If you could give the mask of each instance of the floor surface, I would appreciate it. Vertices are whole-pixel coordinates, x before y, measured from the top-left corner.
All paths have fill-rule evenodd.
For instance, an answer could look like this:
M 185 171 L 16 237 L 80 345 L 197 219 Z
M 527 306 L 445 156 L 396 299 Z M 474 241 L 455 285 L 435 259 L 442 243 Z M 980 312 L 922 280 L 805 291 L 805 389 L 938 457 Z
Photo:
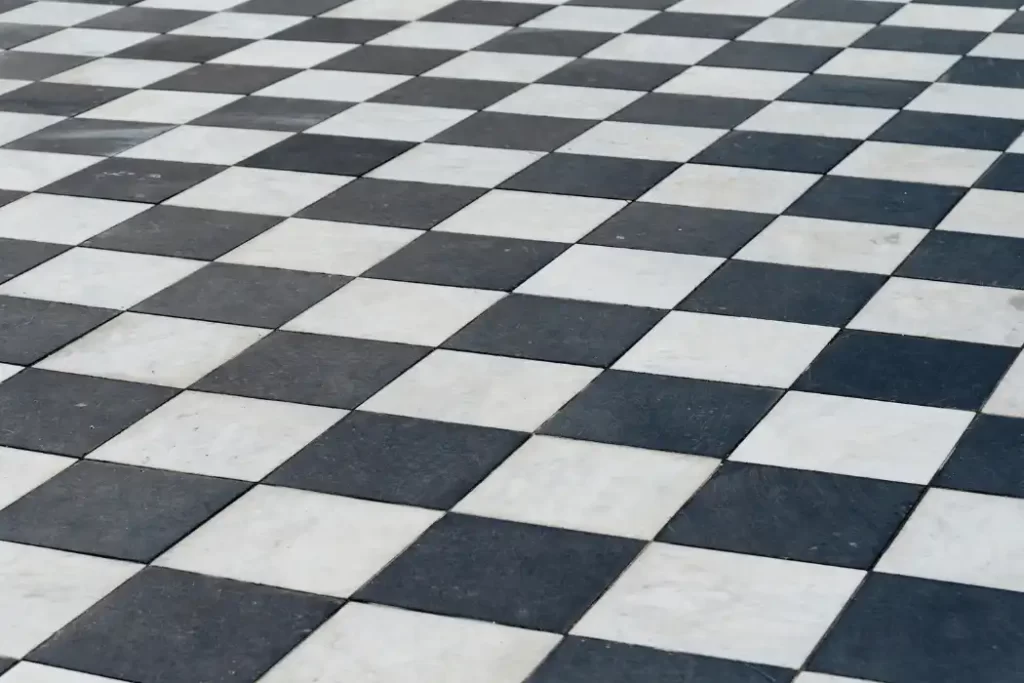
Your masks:
M 0 656 L 1 683 L 1021 683 L 1024 678 L 1024 333 L 1024 16 L 1015 0 L 164 0 L 76 2 L 0 0 Z

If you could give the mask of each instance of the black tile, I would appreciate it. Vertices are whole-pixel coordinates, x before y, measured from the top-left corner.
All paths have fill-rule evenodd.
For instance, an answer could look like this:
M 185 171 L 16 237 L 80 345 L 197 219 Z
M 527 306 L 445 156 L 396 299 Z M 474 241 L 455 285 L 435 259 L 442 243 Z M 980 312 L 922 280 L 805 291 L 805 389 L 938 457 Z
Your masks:
M 612 33 L 535 28 L 515 28 L 488 41 L 476 49 L 482 51 L 580 57 L 616 36 Z
M 0 296 L 0 363 L 10 363 L 29 366 L 115 316 L 118 311 L 47 301 Z
M 274 67 L 224 64 L 200 64 L 148 86 L 151 89 L 178 91 L 220 93 L 247 95 L 266 87 L 298 72 L 300 70 Z
M 18 660 L 11 659 L 4 657 L 0 657 L 0 674 L 4 673 L 16 664 Z
M 70 118 L 59 122 L 6 145 L 7 148 L 70 154 L 79 154 L 99 156 L 111 156 L 127 150 L 173 128 L 171 125 L 81 118 Z
M 996 161 L 976 184 L 977 187 L 997 190 L 1024 191 L 1024 154 L 1006 154 Z
M 530 20 L 549 9 L 547 5 L 532 3 L 506 2 L 491 2 L 476 0 L 456 0 L 456 1 L 426 16 L 422 20 L 427 21 L 485 25 L 516 26 Z
M 279 14 L 295 16 L 317 16 L 348 2 L 351 0 L 249 0 L 229 9 L 228 12 L 235 12 L 265 14 Z
M 787 18 L 864 23 L 879 23 L 890 16 L 903 5 L 898 2 L 878 2 L 874 0 L 797 0 L 776 14 L 777 17 Z
M 496 303 L 447 341 L 445 348 L 505 356 L 574 364 L 608 367 L 657 323 L 664 315 L 663 311 L 638 307 L 520 295 L 511 295 Z
M 899 109 L 907 105 L 927 87 L 927 83 L 845 76 L 812 74 L 802 80 L 781 96 L 781 100 L 844 105 Z
M 1019 3 L 1015 0 L 927 0 L 928 4 L 943 5 L 951 5 L 1005 9 L 1018 9 Z
M 1016 356 L 1017 349 L 927 338 L 844 330 L 824 349 L 793 386 L 799 390 L 937 407 L 970 410 L 979 410 Z
M 785 210 L 787 214 L 810 217 L 881 224 L 928 228 L 935 227 L 966 192 L 965 188 L 836 176 L 825 176 Z
M 288 28 L 274 35 L 273 40 L 284 40 L 347 43 L 364 43 L 379 37 L 401 26 L 403 22 L 371 19 L 343 18 L 313 18 Z
M 119 58 L 202 63 L 216 58 L 253 42 L 248 40 L 233 38 L 180 35 L 159 35 L 120 51 L 111 56 Z
M 0 283 L 10 279 L 50 259 L 69 248 L 65 245 L 59 245 L 41 242 L 16 240 L 4 238 L 0 238 Z
M 573 399 L 542 427 L 542 433 L 585 440 L 694 454 L 722 457 L 730 453 L 771 407 L 782 392 L 774 389 L 619 371 L 606 371 Z
M 1024 88 L 1024 71 L 1019 60 L 976 57 L 965 57 L 950 68 L 939 81 L 946 82 L 1008 88 Z
M 853 318 L 885 282 L 886 276 L 835 270 L 811 268 L 748 261 L 730 260 L 721 266 L 676 307 L 680 310 L 827 326 L 843 326 Z
M 968 428 L 934 482 L 934 486 L 989 494 L 1024 498 L 1024 420 L 994 415 L 979 415 Z
M 742 123 L 769 103 L 765 101 L 732 98 L 656 93 L 651 93 L 642 97 L 609 118 L 614 121 L 714 128 L 732 128 Z
M 962 683 L 966 681 L 1014 681 L 1024 665 L 1024 594 L 965 585 L 883 574 L 870 574 L 811 659 L 810 670 L 895 683 Z
M 266 399 L 352 409 L 363 402 L 423 357 L 429 349 L 409 345 L 347 338 L 284 332 L 274 332 L 199 381 L 195 386 L 200 390 Z
M 737 211 L 634 202 L 599 226 L 583 239 L 581 243 L 615 247 L 721 257 L 729 257 L 771 222 L 776 216 Z
M 487 81 L 472 81 L 472 87 L 467 87 L 467 80 L 429 77 L 421 76 L 405 82 L 375 97 L 371 101 L 384 103 L 480 110 L 495 103 L 522 88 L 525 84 Z
M 0 49 L 7 50 L 51 34 L 56 32 L 62 29 L 60 27 L 23 24 L 0 23 Z
M 252 683 L 336 611 L 342 600 L 150 566 L 127 581 L 36 649 L 30 657 L 33 661 L 107 677 L 150 683 Z
M 194 125 L 256 129 L 289 132 L 303 131 L 352 106 L 351 103 L 346 103 L 301 99 L 293 99 L 249 96 L 230 103 L 194 121 Z
M 434 524 L 418 540 L 355 595 L 357 599 L 435 613 L 472 618 L 540 630 L 566 632 L 633 559 L 643 544 L 634 540 L 477 517 L 449 514 Z
M 308 218 L 384 226 L 428 230 L 481 196 L 486 191 L 479 188 L 367 178 L 360 178 L 346 185 L 303 210 L 299 215 Z
M 903 276 L 976 285 L 1024 289 L 1024 243 L 1019 239 L 1009 237 L 980 235 L 947 231 L 934 231 L 929 233 L 897 270 L 897 274 Z
M 540 80 L 541 83 L 626 90 L 651 91 L 683 71 L 685 67 L 680 65 L 581 58 L 569 63 Z
M 577 119 L 522 115 L 496 112 L 479 112 L 449 128 L 433 138 L 432 142 L 506 149 L 541 151 L 552 151 L 562 146 L 593 126 L 595 122 Z
M 1018 11 L 1004 22 L 997 30 L 997 32 L 1016 33 L 1024 33 L 1024 12 Z
M 859 140 L 747 131 L 732 131 L 713 143 L 690 161 L 695 163 L 823 174 L 830 170 L 860 144 Z
M 752 69 L 767 69 L 771 70 L 809 73 L 817 69 L 841 51 L 837 48 L 808 45 L 793 45 L 777 43 L 763 43 L 751 41 L 733 41 L 725 45 L 701 61 L 700 65 Z
M 642 160 L 555 153 L 547 155 L 503 183 L 501 187 L 505 189 L 533 191 L 581 196 L 620 199 L 635 199 L 656 185 L 681 165 L 673 162 Z
M 522 283 L 565 250 L 566 245 L 547 242 L 447 233 L 428 232 L 372 268 L 364 275 L 377 278 L 433 284 L 510 291 Z
M 745 16 L 666 12 L 657 14 L 630 30 L 631 33 L 733 40 L 763 21 L 761 17 L 749 17 Z
M 921 487 L 900 483 L 792 469 L 725 462 L 667 524 L 657 538 L 662 542 L 785 559 L 864 569 L 873 566 L 919 498 Z
M 416 145 L 410 142 L 324 135 L 300 134 L 288 138 L 246 159 L 241 165 L 259 168 L 339 175 L 359 176 L 370 171 Z
M 1003 151 L 1024 131 L 1024 121 L 1002 118 L 971 116 L 912 111 L 901 111 L 874 134 L 871 139 L 884 141 L 928 145 Z
M 635 9 L 644 9 L 663 10 L 677 3 L 677 0 L 569 0 L 566 5 Z
M 12 190 L 0 189 L 0 207 L 10 203 L 22 197 L 27 193 Z
M 248 487 L 247 483 L 224 479 L 104 462 L 82 461 L 56 475 L 0 512 L 0 539 L 9 541 L 140 562 L 149 562 L 227 505 Z
M 175 390 L 158 386 L 45 371 L 27 368 L 0 384 L 0 445 L 74 456 L 83 456 L 146 415 L 175 394 Z
M 796 672 L 776 667 L 666 651 L 614 642 L 570 636 L 564 639 L 524 683 L 705 683 L 790 683 Z
M 130 90 L 122 88 L 40 82 L 29 84 L 0 96 L 0 111 L 22 113 L 42 114 L 60 116 L 75 116 L 128 93 Z
M 355 411 L 320 436 L 281 466 L 266 479 L 266 483 L 326 493 L 436 509 L 450 509 L 498 465 L 525 441 L 528 435 L 518 432 Z
M 876 26 L 854 42 L 853 47 L 868 49 L 895 50 L 901 51 L 964 55 L 976 46 L 987 34 L 983 32 L 935 29 L 899 26 Z
M 88 62 L 91 58 L 82 56 L 12 51 L 0 53 L 0 78 L 19 80 L 40 80 L 52 76 Z M 57 27 L 45 27 L 54 29 Z
M 83 246 L 129 252 L 205 260 L 214 260 L 268 229 L 280 221 L 279 217 L 160 205 L 148 209 L 86 241 Z
M 407 75 L 420 75 L 460 55 L 460 51 L 419 48 L 372 45 L 362 45 L 352 50 L 348 51 L 317 66 L 321 70 L 336 70 Z
M 175 9 L 166 9 L 131 7 L 125 7 L 95 18 L 78 25 L 81 28 L 134 31 L 143 32 L 166 33 L 209 16 L 206 12 Z
M 218 173 L 223 167 L 206 164 L 123 158 L 108 158 L 45 187 L 42 191 L 51 193 L 100 198 L 155 203 L 159 203 Z

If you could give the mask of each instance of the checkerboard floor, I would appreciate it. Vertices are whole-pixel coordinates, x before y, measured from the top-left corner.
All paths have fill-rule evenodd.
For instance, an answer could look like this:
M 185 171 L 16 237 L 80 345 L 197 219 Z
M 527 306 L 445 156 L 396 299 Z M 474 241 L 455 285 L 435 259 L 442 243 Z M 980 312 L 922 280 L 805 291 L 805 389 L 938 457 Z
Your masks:
M 0 683 L 1021 683 L 1024 667 L 1024 10 L 1010 0 L 0 0 Z

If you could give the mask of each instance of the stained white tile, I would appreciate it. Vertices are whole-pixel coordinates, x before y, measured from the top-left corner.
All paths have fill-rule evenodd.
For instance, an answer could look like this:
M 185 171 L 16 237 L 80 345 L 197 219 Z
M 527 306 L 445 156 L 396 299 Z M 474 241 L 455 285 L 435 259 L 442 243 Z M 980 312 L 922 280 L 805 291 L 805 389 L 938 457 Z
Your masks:
M 1013 9 L 959 6 L 955 4 L 936 5 L 920 3 L 911 3 L 903 6 L 885 20 L 884 25 L 931 29 L 992 32 L 1014 13 Z
M 4 508 L 76 462 L 75 459 L 37 452 L 24 451 L 0 446 L 0 509 Z
M 403 610 L 377 605 L 349 603 L 291 652 L 261 679 L 261 683 L 293 683 L 298 680 L 326 683 L 521 683 L 559 641 L 558 635 L 485 622 Z
M 852 48 L 848 48 L 841 52 L 816 71 L 820 74 L 854 76 L 876 78 L 931 82 L 936 80 L 960 59 L 959 55 Z
M 985 413 L 1024 418 L 1024 355 L 1017 357 L 982 410 Z
M 548 29 L 557 29 L 614 33 L 625 32 L 657 14 L 657 11 L 649 10 L 607 7 L 558 6 L 522 24 L 523 28 Z
M 86 112 L 88 118 L 139 122 L 181 124 L 188 122 L 222 107 L 242 97 L 228 94 L 153 90 L 137 90 Z
M 324 595 L 347 597 L 374 576 L 443 514 L 437 511 L 277 487 L 257 486 L 218 514 L 155 561 L 160 566 Z
M 740 36 L 737 40 L 799 45 L 813 45 L 831 47 L 847 47 L 874 27 L 874 24 L 839 21 L 826 21 L 802 19 L 769 18 Z
M 795 668 L 801 666 L 861 582 L 863 571 L 695 548 L 654 544 L 649 546 L 572 629 L 573 634 L 696 654 Z
M 1024 214 L 1024 193 L 979 189 L 971 189 L 945 217 L 935 229 L 977 234 L 1020 238 L 1024 238 L 1024 222 L 1020 219 Z
M 814 174 L 746 168 L 695 164 L 686 164 L 675 171 L 641 197 L 640 201 L 720 209 L 728 209 L 775 214 L 780 214 L 814 184 L 820 177 Z
M 763 100 L 771 100 L 780 96 L 806 77 L 803 73 L 718 67 L 696 66 L 684 71 L 657 88 L 656 92 Z
M 425 16 L 449 4 L 451 0 L 353 0 L 322 15 L 323 17 L 332 18 L 385 19 L 387 20 L 411 21 Z
M 541 84 L 531 84 L 488 107 L 488 111 L 522 114 L 528 115 L 600 120 L 605 119 L 641 97 L 644 93 L 638 91 Z
M 884 274 L 889 274 L 908 256 L 929 231 L 923 229 L 789 216 L 780 216 L 736 254 L 735 259 L 759 261 L 791 265 Z
M 17 140 L 23 137 L 61 121 L 64 117 L 39 114 L 0 112 L 0 145 Z
M 5 683 L 123 683 L 117 680 L 65 669 L 53 667 L 22 661 L 17 664 L 0 678 L 0 682 Z
M 868 141 L 855 150 L 830 171 L 831 175 L 847 176 L 941 185 L 970 186 L 1000 157 L 1000 152 L 994 151 L 938 146 Z
M 47 82 L 81 85 L 132 88 L 143 88 L 195 66 L 190 63 L 108 57 L 97 59 L 47 78 Z
M 505 293 L 454 287 L 361 278 L 352 282 L 298 316 L 282 328 L 288 330 L 432 346 L 438 346 L 502 297 Z
M 24 5 L 2 14 L 2 23 L 56 26 L 73 26 L 115 11 L 118 7 L 98 4 L 42 0 Z
M 431 138 L 475 113 L 471 110 L 447 108 L 375 103 L 360 103 L 328 119 L 306 131 L 310 133 L 365 138 L 400 140 L 421 142 Z
M 259 39 L 268 37 L 306 20 L 305 17 L 276 14 L 261 14 L 237 12 L 222 12 L 212 14 L 170 32 L 171 34 L 245 39 Z
M 199 208 L 283 216 L 292 215 L 351 181 L 350 177 L 297 172 L 237 167 L 227 169 L 167 200 L 166 204 Z
M 211 60 L 209 63 L 306 69 L 313 67 L 356 48 L 356 44 L 266 39 L 253 42 Z
M 1024 119 L 1024 90 L 1020 89 L 948 83 L 933 83 L 916 98 L 906 106 L 906 110 L 1016 119 Z
M 253 94 L 260 96 L 286 98 L 324 100 L 344 102 L 360 102 L 370 99 L 406 81 L 411 77 L 391 74 L 364 73 L 341 71 L 325 71 L 309 70 L 300 72 L 268 86 Z
M 570 57 L 544 55 L 470 51 L 462 54 L 424 74 L 429 77 L 437 77 L 507 82 L 530 83 L 540 79 L 571 61 Z
M 367 176 L 376 178 L 478 187 L 494 187 L 531 164 L 545 154 L 541 152 L 426 143 L 417 146 L 379 167 Z
M 546 362 L 441 350 L 429 355 L 362 405 L 362 410 L 443 421 L 526 431 L 533 431 L 552 415 L 600 373 L 598 369 Z
M 455 507 L 455 511 L 482 516 L 618 536 L 652 539 L 713 472 L 720 462 L 711 458 L 535 435 L 514 453 Z
M 0 149 L 0 189 L 26 191 L 34 191 L 81 170 L 98 162 L 102 158 L 92 156 L 5 149 Z
M 291 136 L 291 133 L 273 131 L 218 127 L 194 126 L 185 125 L 170 130 L 124 152 L 118 156 L 134 158 L 228 165 L 235 164 Z
M 896 114 L 896 110 L 891 109 L 796 102 L 777 101 L 771 103 L 737 126 L 737 130 L 742 130 L 844 138 L 862 140 L 867 138 Z
M 636 34 L 621 34 L 586 54 L 587 58 L 650 63 L 689 65 L 697 63 L 725 45 L 729 41 L 717 39 Z
M 39 194 L 34 193 L 25 196 L 0 208 L 0 237 L 72 245 L 79 243 L 146 210 L 148 205 L 139 203 L 61 195 Z
M 1021 563 L 1024 559 L 1024 534 L 1019 533 L 1024 523 L 1024 500 L 1012 498 L 932 488 L 926 494 L 876 567 L 877 571 L 1020 592 L 1024 590 L 1024 575 L 1021 571 Z
M 518 287 L 515 292 L 536 295 L 669 309 L 673 307 L 695 288 L 716 269 L 724 259 L 700 256 L 586 245 L 574 245 Z
M 286 220 L 220 258 L 224 262 L 346 275 L 358 275 L 384 259 L 422 234 L 420 231 L 386 227 L 292 218 Z
M 800 392 L 788 392 L 737 448 L 730 460 L 920 484 L 927 483 L 943 463 L 973 417 L 971 412 Z
M 676 4 L 669 7 L 667 11 L 705 14 L 718 14 L 768 17 L 790 4 L 790 0 L 682 0 Z
M 39 53 L 77 55 L 92 57 L 100 57 L 123 50 L 154 37 L 159 34 L 129 31 L 74 28 L 68 28 L 18 46 L 12 50 Z
M 728 131 L 724 129 L 702 128 L 651 124 L 605 121 L 594 126 L 560 148 L 559 152 L 590 155 L 653 160 L 685 162 L 702 151 Z
M 504 26 L 418 21 L 406 24 L 371 41 L 367 44 L 419 48 L 457 50 L 470 50 L 500 35 L 509 29 Z

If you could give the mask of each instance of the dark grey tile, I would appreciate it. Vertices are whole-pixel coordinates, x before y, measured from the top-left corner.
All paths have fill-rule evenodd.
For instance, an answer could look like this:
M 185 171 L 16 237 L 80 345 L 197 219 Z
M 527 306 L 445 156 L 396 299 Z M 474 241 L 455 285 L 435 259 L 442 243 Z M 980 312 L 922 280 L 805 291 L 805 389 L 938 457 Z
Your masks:
M 612 39 L 616 34 L 598 32 L 535 28 L 515 28 L 475 48 L 481 51 L 551 55 L 579 57 Z
M 11 659 L 4 657 L 0 657 L 0 675 L 7 671 L 17 663 L 17 660 Z
M 683 71 L 686 67 L 680 65 L 581 58 L 569 63 L 541 79 L 541 83 L 626 90 L 651 91 Z
M 768 104 L 767 101 L 745 99 L 659 93 L 651 93 L 642 97 L 609 118 L 614 121 L 681 126 L 716 128 L 732 128 L 739 125 Z
M 780 100 L 808 102 L 815 103 L 900 109 L 908 104 L 927 87 L 928 83 L 894 80 L 832 75 L 812 74 L 802 80 L 781 96 Z
M 506 2 L 489 2 L 477 0 L 458 0 L 424 17 L 424 21 L 507 26 L 516 26 L 536 17 L 550 8 L 546 5 L 534 3 Z
M 265 14 L 280 14 L 294 16 L 317 16 L 349 2 L 351 0 L 249 0 L 229 9 L 228 12 L 235 12 Z
M 1020 192 L 1024 190 L 1024 154 L 1006 154 L 995 162 L 975 185 L 980 188 Z
M 984 32 L 935 29 L 901 26 L 876 26 L 854 42 L 853 47 L 867 49 L 891 50 L 928 53 L 965 55 L 988 35 Z
M 978 416 L 967 429 L 948 460 L 934 481 L 934 486 L 989 494 L 1024 498 L 1024 419 L 983 414 Z
M 338 175 L 361 176 L 415 146 L 415 144 L 403 141 L 308 134 L 300 133 L 284 140 L 244 160 L 240 165 L 258 168 Z
M 821 174 L 825 174 L 861 144 L 860 140 L 749 131 L 731 131 L 713 143 L 692 159 L 693 163 Z
M 503 189 L 521 190 L 615 199 L 637 199 L 681 165 L 673 162 L 655 161 L 556 153 L 543 157 L 502 184 Z
M 630 30 L 631 33 L 733 40 L 763 21 L 760 17 L 751 17 L 735 15 L 728 15 L 666 12 L 657 14 Z
M 315 68 L 322 70 L 336 70 L 407 75 L 417 76 L 444 63 L 463 53 L 451 50 L 373 45 L 361 45 L 356 48 L 324 62 Z
M 879 23 L 887 18 L 903 5 L 899 2 L 882 2 L 874 0 L 798 0 L 779 11 L 776 16 L 787 18 L 864 23 Z
M 59 116 L 75 116 L 129 93 L 129 89 L 119 88 L 55 83 L 40 82 L 29 84 L 15 90 L 0 95 L 0 111 L 9 112 L 54 115 Z
M 970 116 L 914 111 L 901 111 L 875 132 L 871 139 L 892 142 L 1002 151 L 1008 148 L 1024 131 L 1024 121 L 1003 118 Z
M 472 87 L 467 87 L 467 80 L 421 76 L 405 82 L 375 97 L 371 101 L 384 103 L 480 110 L 489 106 L 522 88 L 525 84 L 487 81 L 472 81 Z
M 966 188 L 836 176 L 825 176 L 785 210 L 787 214 L 810 217 L 912 227 L 934 228 L 966 192 Z
M 181 35 L 159 35 L 120 51 L 111 56 L 119 58 L 202 63 L 216 58 L 250 43 L 251 41 L 235 38 Z
M 99 308 L 30 299 L 0 296 L 0 362 L 22 365 L 31 365 L 115 316 L 117 311 Z
M 496 112 L 479 112 L 456 124 L 433 138 L 432 142 L 506 149 L 541 151 L 552 151 L 562 146 L 593 126 L 596 122 L 577 119 L 522 115 Z
M 59 153 L 101 156 L 111 156 L 121 153 L 173 128 L 171 125 L 81 118 L 69 118 L 5 145 L 7 148 Z
M 0 238 L 0 284 L 50 259 L 69 248 L 65 245 L 60 245 L 41 242 L 17 240 Z
M 150 89 L 178 91 L 220 93 L 247 95 L 266 87 L 298 72 L 300 70 L 274 67 L 221 64 L 200 64 L 150 85 Z
M 19 80 L 40 80 L 52 76 L 88 62 L 91 58 L 82 56 L 27 52 L 28 51 L 10 51 L 0 53 L 0 78 Z M 24 29 L 28 27 L 16 25 L 6 26 Z M 44 27 L 50 29 L 56 29 L 56 27 Z
M 194 125 L 293 132 L 303 131 L 352 106 L 351 103 L 298 99 L 275 98 L 258 96 L 248 96 L 230 103 L 193 121 Z
M 1005 88 L 1024 88 L 1024 69 L 1021 69 L 1021 61 L 1013 59 L 1002 59 L 978 57 L 965 57 L 953 65 L 940 79 L 945 82 Z
M 90 197 L 153 203 L 159 203 L 210 177 L 220 171 L 223 167 L 213 165 L 155 160 L 120 158 L 109 158 L 62 179 L 44 188 L 43 192 Z
M 307 218 L 416 229 L 428 230 L 484 194 L 484 189 L 448 185 L 363 178 L 348 184 L 303 210 L 299 215 Z
M 934 231 L 929 233 L 897 270 L 897 274 L 902 276 L 975 285 L 1024 289 L 1024 245 L 1020 239 L 1009 237 L 982 235 L 949 231 Z
M 402 22 L 385 20 L 350 18 L 312 18 L 304 22 L 288 28 L 274 35 L 274 40 L 290 40 L 324 42 L 353 43 L 357 44 L 364 43 L 379 37 L 401 26 Z
M 751 41 L 733 41 L 723 46 L 701 61 L 700 65 L 736 68 L 757 69 L 808 73 L 813 72 L 839 53 L 840 49 L 813 45 L 793 45 L 777 43 L 762 43 Z
M 209 16 L 206 12 L 187 10 L 132 7 L 125 7 L 82 23 L 78 26 L 83 28 L 161 33 L 166 33 Z
M 56 32 L 61 27 L 24 24 L 0 23 L 0 49 L 7 50 L 21 45 Z

